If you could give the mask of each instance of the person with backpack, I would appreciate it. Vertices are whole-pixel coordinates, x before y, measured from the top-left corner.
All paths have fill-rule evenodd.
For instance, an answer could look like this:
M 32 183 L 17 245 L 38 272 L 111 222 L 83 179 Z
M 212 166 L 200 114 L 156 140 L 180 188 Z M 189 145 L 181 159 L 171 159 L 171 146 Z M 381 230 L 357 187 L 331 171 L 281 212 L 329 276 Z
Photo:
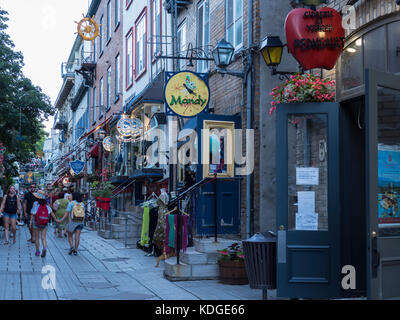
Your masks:
M 7 193 L 4 197 L 1 204 L 0 209 L 0 213 L 3 213 L 3 222 L 5 230 L 5 234 L 6 240 L 4 244 L 7 245 L 9 242 L 9 227 L 11 222 L 11 230 L 14 236 L 13 243 L 16 243 L 16 230 L 17 212 L 20 217 L 22 210 L 20 200 L 15 188 L 16 187 L 11 185 Z
M 25 224 L 28 225 L 29 230 L 30 234 L 30 238 L 27 242 L 35 243 L 34 235 L 34 231 L 31 224 L 30 225 L 31 217 L 31 210 L 33 206 L 33 205 L 37 200 L 34 195 L 35 192 L 36 194 L 37 189 L 35 184 L 31 184 L 29 187 L 29 190 L 25 193 L 24 197 L 23 206 L 24 210 Z
M 41 255 L 44 258 L 46 255 L 47 249 L 47 245 L 46 236 L 47 226 L 49 222 L 50 214 L 54 220 L 57 220 L 51 208 L 47 202 L 46 193 L 44 190 L 40 190 L 33 195 L 38 199 L 34 203 L 31 212 L 31 219 L 30 224 L 34 231 L 34 237 L 35 241 L 36 251 L 35 255 L 38 256 L 40 255 L 39 244 L 39 232 L 41 235 L 42 245 L 43 247 Z
M 69 255 L 73 254 L 76 255 L 78 254 L 78 250 L 80 238 L 80 234 L 84 226 L 84 222 L 85 212 L 84 207 L 81 201 L 81 196 L 79 192 L 72 192 L 72 201 L 69 203 L 64 216 L 61 220 L 61 222 L 68 218 L 70 222 L 66 225 L 66 229 L 68 234 L 68 241 L 70 245 L 70 249 L 68 253 Z M 75 233 L 75 245 L 74 247 L 73 236 Z
M 72 199 L 72 195 L 68 194 L 66 194 L 60 193 L 59 195 L 59 199 L 56 200 L 53 204 L 53 209 L 57 218 L 57 219 L 62 220 L 65 214 L 68 205 Z M 57 223 L 57 220 L 56 223 L 56 231 L 58 231 L 58 237 L 61 238 L 63 237 L 62 234 L 64 230 L 64 236 L 67 236 L 65 229 L 67 221 L 67 218 L 60 223 Z

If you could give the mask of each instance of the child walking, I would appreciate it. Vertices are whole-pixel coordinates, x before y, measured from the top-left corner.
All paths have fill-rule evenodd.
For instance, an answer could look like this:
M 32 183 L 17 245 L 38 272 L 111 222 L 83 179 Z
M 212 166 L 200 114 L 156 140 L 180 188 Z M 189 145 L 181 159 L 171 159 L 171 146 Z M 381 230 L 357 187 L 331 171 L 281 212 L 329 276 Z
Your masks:
M 41 234 L 42 245 L 43 247 L 41 255 L 43 258 L 46 256 L 47 248 L 46 233 L 50 215 L 52 216 L 54 220 L 57 220 L 51 208 L 47 202 L 46 198 L 46 193 L 44 190 L 40 190 L 33 195 L 38 199 L 34 203 L 31 212 L 31 218 L 30 225 L 33 227 L 36 251 L 35 255 L 38 256 L 40 255 L 39 244 L 39 234 Z

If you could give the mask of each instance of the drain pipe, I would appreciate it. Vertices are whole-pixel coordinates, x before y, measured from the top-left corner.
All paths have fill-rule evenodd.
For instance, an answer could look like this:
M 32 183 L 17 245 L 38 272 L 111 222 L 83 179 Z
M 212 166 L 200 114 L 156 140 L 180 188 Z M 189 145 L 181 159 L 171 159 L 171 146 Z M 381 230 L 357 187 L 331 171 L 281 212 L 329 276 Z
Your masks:
M 246 108 L 247 106 L 247 123 L 246 128 L 252 130 L 253 128 L 254 106 L 254 99 L 253 95 L 254 91 L 254 75 L 253 54 L 250 48 L 252 47 L 253 43 L 253 0 L 248 0 L 248 44 L 247 46 L 249 51 L 247 56 L 249 69 L 247 71 L 247 101 Z M 247 239 L 251 237 L 254 232 L 254 174 L 253 172 L 246 176 L 246 227 Z M 247 147 L 245 152 L 248 152 Z

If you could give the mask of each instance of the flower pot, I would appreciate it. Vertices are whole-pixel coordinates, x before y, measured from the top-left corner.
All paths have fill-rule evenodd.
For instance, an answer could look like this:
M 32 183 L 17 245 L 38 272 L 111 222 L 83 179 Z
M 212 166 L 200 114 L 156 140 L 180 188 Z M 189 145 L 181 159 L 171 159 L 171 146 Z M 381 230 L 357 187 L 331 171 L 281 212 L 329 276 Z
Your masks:
M 101 206 L 100 197 L 96 197 L 95 200 L 96 198 L 96 208 L 100 208 Z
M 100 208 L 103 210 L 108 211 L 110 209 L 111 199 L 112 198 L 99 198 L 100 202 Z
M 240 285 L 248 284 L 249 283 L 245 266 L 245 262 L 242 260 L 220 260 L 219 262 L 220 278 L 220 282 L 225 284 Z

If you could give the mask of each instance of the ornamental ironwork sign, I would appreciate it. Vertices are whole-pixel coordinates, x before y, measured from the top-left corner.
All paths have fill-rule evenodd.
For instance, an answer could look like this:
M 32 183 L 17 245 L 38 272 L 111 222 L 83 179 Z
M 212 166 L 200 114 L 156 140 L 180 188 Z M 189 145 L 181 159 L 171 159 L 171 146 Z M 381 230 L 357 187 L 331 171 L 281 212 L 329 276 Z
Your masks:
M 83 16 L 84 18 L 78 22 L 74 22 L 78 24 L 77 27 L 78 34 L 82 37 L 82 39 L 89 41 L 93 41 L 96 37 L 101 37 L 101 36 L 99 32 L 99 26 L 94 19 L 94 16 L 90 18 L 91 17 L 84 17 L 84 14 Z

